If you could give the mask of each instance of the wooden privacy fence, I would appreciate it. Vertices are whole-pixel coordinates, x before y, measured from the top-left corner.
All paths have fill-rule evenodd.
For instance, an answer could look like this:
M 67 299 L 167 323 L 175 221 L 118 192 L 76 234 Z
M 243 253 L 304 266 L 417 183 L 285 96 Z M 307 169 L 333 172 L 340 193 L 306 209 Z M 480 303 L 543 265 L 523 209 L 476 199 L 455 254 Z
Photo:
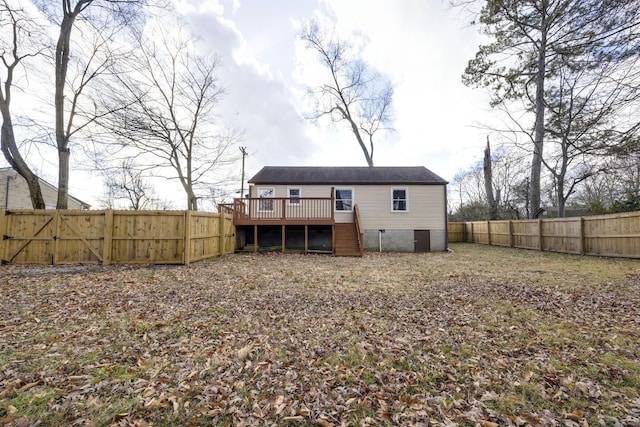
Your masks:
M 448 242 L 467 242 L 574 254 L 635 258 L 640 258 L 640 211 L 620 214 L 570 218 L 508 221 L 490 221 L 455 223 L 449 223 Z
M 232 216 L 228 214 L 186 211 L 48 210 L 0 210 L 0 230 L 2 237 L 0 244 L 0 255 L 3 264 L 10 263 L 60 264 L 69 263 L 91 263 L 112 264 L 122 263 L 167 264 L 184 264 L 232 252 L 235 248 L 235 229 Z

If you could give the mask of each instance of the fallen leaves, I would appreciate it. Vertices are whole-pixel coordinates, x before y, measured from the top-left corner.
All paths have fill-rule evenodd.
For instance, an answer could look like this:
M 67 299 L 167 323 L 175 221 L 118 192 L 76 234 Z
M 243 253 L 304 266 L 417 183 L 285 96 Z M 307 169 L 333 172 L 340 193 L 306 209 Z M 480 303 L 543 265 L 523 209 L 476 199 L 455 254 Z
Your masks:
M 85 424 L 122 426 L 179 425 L 317 425 L 322 427 L 352 425 L 478 425 L 484 427 L 503 425 L 637 425 L 640 419 L 640 323 L 640 279 L 637 264 L 625 261 L 565 256 L 461 244 L 454 254 L 367 254 L 362 258 L 266 254 L 229 256 L 188 266 L 36 268 L 8 265 L 0 269 L 0 426 Z

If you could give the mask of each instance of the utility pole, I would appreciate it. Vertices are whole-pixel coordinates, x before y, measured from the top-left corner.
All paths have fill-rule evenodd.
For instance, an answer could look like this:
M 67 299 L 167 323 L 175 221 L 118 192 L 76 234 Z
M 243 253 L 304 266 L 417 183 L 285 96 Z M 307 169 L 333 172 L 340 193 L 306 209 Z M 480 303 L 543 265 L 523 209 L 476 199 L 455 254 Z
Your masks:
M 246 147 L 243 146 L 239 148 L 242 154 L 242 167 L 241 180 L 242 178 L 241 185 L 241 189 L 240 194 L 242 200 L 244 197 L 244 189 L 245 169 L 245 157 L 249 155 L 248 154 L 246 150 Z

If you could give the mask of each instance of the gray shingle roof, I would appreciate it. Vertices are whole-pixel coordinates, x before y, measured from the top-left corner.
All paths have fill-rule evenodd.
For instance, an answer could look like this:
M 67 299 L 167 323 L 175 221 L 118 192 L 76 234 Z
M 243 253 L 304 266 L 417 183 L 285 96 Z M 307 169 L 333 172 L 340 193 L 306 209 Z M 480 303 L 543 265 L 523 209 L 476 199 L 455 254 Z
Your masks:
M 248 183 L 259 184 L 334 184 L 338 185 L 351 184 L 372 184 L 441 185 L 448 184 L 445 180 L 424 167 L 420 166 L 402 167 L 286 167 L 266 166 L 250 179 Z

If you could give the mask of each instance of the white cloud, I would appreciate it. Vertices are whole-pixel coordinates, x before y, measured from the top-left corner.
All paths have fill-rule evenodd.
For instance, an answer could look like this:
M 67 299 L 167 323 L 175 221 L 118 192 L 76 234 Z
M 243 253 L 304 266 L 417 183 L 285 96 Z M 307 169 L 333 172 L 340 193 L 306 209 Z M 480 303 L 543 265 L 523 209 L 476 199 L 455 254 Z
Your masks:
M 454 10 L 448 10 L 443 3 L 414 0 L 395 2 L 384 0 L 354 0 L 347 2 L 336 0 L 323 0 L 317 3 L 284 1 L 266 3 L 255 0 L 243 1 L 233 15 L 225 13 L 224 18 L 237 37 L 233 42 L 233 64 L 228 64 L 230 91 L 228 105 L 233 106 L 237 124 L 247 130 L 247 145 L 257 147 L 251 164 L 254 171 L 265 165 L 283 164 L 344 165 L 364 165 L 364 158 L 349 129 L 339 124 L 321 121 L 316 125 L 301 121 L 297 110 L 307 108 L 310 100 L 304 85 L 314 85 L 323 74 L 313 53 L 305 50 L 297 37 L 300 22 L 313 17 L 325 25 L 335 24 L 337 30 L 362 50 L 363 57 L 375 68 L 389 77 L 394 85 L 394 132 L 378 139 L 374 159 L 377 165 L 424 165 L 450 180 L 456 172 L 481 156 L 485 133 L 474 126 L 476 122 L 487 120 L 485 96 L 481 92 L 465 87 L 460 81 L 467 62 L 475 53 L 480 37 L 471 29 L 464 29 Z M 218 33 L 213 22 L 197 27 L 207 32 L 212 46 L 229 49 L 228 38 Z
M 219 75 L 229 91 L 220 106 L 221 117 L 230 124 L 246 131 L 243 144 L 252 155 L 247 159 L 247 173 L 249 177 L 264 165 L 365 165 L 364 157 L 348 128 L 324 122 L 315 125 L 302 119 L 300 110 L 310 101 L 304 87 L 319 76 L 319 67 L 312 53 L 304 51 L 297 37 L 297 24 L 314 16 L 326 23 L 335 22 L 338 29 L 360 48 L 365 59 L 394 83 L 394 132 L 377 142 L 374 158 L 376 165 L 423 165 L 447 179 L 452 179 L 456 171 L 481 158 L 486 132 L 473 127 L 477 122 L 490 120 L 485 94 L 462 85 L 461 76 L 468 60 L 474 56 L 480 39 L 473 29 L 465 29 L 455 10 L 448 10 L 445 2 L 417 0 L 319 0 L 315 1 L 281 0 L 174 0 L 190 29 L 201 38 L 201 46 L 219 54 L 224 62 Z M 90 198 L 72 182 L 78 197 Z

